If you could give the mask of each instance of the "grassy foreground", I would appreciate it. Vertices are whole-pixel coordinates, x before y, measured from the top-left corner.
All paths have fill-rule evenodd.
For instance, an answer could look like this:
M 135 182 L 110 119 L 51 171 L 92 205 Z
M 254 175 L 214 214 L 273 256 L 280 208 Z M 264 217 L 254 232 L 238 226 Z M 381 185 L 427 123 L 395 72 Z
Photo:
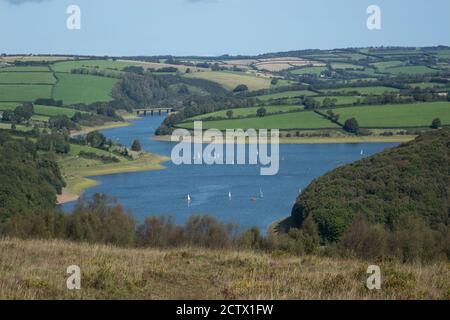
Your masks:
M 365 287 L 367 276 L 366 271 L 369 263 L 352 260 L 333 259 L 313 256 L 300 257 L 272 255 L 241 251 L 220 251 L 188 248 L 163 250 L 149 249 L 122 249 L 109 246 L 78 244 L 61 241 L 28 241 L 13 239 L 0 239 L 0 299 L 450 299 L 450 270 L 448 262 L 426 266 L 385 263 L 380 264 L 382 275 L 382 289 L 370 291 Z M 67 267 L 75 264 L 81 268 L 81 291 L 70 291 L 66 289 Z

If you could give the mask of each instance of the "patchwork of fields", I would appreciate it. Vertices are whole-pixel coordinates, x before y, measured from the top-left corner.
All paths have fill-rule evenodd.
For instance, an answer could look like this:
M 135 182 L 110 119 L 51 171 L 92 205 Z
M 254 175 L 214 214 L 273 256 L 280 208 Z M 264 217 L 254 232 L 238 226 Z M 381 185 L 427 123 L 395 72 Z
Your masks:
M 112 78 L 88 75 L 71 74 L 70 71 L 75 68 L 86 67 L 104 70 L 119 72 L 123 67 L 131 65 L 130 63 L 108 60 L 69 60 L 71 61 L 56 62 L 48 66 L 8 66 L 0 68 L 0 102 L 30 102 L 40 98 L 52 98 L 63 101 L 64 105 L 69 105 L 79 103 L 85 103 L 87 104 L 100 101 L 108 101 L 112 100 L 111 92 L 118 79 Z M 54 72 L 55 69 L 62 72 Z
M 424 54 L 420 50 L 412 51 L 362 49 L 357 51 L 331 50 L 307 55 L 297 58 L 276 57 L 264 59 L 209 61 L 200 59 L 196 62 L 215 64 L 226 67 L 245 66 L 245 72 L 230 69 L 217 71 L 210 68 L 177 64 L 172 65 L 165 63 L 166 59 L 161 59 L 160 63 L 129 60 L 94 59 L 68 59 L 61 61 L 55 57 L 48 57 L 56 61 L 47 66 L 43 65 L 31 66 L 12 66 L 8 64 L 0 67 L 0 111 L 12 110 L 20 103 L 41 98 L 50 98 L 63 101 L 65 108 L 36 105 L 33 120 L 46 121 L 51 116 L 62 114 L 72 117 L 75 111 L 70 106 L 79 103 L 89 103 L 112 100 L 112 90 L 127 66 L 141 66 L 147 69 L 160 69 L 166 67 L 173 67 L 184 77 L 208 80 L 216 83 L 230 91 L 243 84 L 251 90 L 270 89 L 266 94 L 256 96 L 256 106 L 248 108 L 236 108 L 228 120 L 227 109 L 195 117 L 184 121 L 179 127 L 192 128 L 194 120 L 213 118 L 220 118 L 204 122 L 204 127 L 221 129 L 252 128 L 259 129 L 268 128 L 308 130 L 313 129 L 340 129 L 339 125 L 312 111 L 304 111 L 302 98 L 311 97 L 322 105 L 325 99 L 330 99 L 339 108 L 334 108 L 333 112 L 338 115 L 340 124 L 351 118 L 355 117 L 362 128 L 378 128 L 428 127 L 433 119 L 440 118 L 443 125 L 450 125 L 450 102 L 445 102 L 360 106 L 355 106 L 367 95 L 380 95 L 387 92 L 397 92 L 405 96 L 408 89 L 400 90 L 391 86 L 390 82 L 380 81 L 380 77 L 389 77 L 410 75 L 413 82 L 406 87 L 418 87 L 422 89 L 439 88 L 439 101 L 450 85 L 441 79 L 435 80 L 436 76 L 420 77 L 425 74 L 435 74 L 443 70 L 450 70 L 450 64 L 445 60 L 439 60 L 436 64 L 418 65 L 415 59 Z M 116 77 L 108 77 L 70 73 L 74 69 L 80 68 L 113 73 Z M 194 85 L 186 85 L 190 94 L 208 96 L 208 92 Z M 352 87 L 348 84 L 365 80 L 378 80 L 377 85 Z M 435 52 L 426 52 L 427 56 L 433 55 L 437 58 L 447 59 L 447 51 L 439 50 Z M 171 84 L 170 90 L 176 94 L 184 83 Z M 257 117 L 256 112 L 260 107 L 265 107 L 267 114 L 263 117 Z M 284 91 L 281 87 L 294 86 L 310 89 Z M 345 75 L 326 83 L 327 77 L 337 76 Z M 331 84 L 330 86 L 316 86 L 316 82 Z M 413 60 L 405 59 L 405 56 L 414 56 Z M 185 73 L 187 68 L 191 69 L 191 73 Z M 279 68 L 284 64 L 288 64 L 286 68 Z M 314 63 L 304 64 L 310 60 Z M 315 81 L 307 81 L 313 77 Z M 317 89 L 330 87 L 333 89 Z M 275 77 L 278 81 L 271 81 Z M 410 92 L 408 97 L 414 96 Z

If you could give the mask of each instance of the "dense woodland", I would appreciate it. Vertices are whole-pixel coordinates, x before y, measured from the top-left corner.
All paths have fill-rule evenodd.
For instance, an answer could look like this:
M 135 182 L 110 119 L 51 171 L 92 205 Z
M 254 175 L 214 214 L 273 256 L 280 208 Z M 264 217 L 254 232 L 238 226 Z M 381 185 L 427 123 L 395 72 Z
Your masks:
M 322 243 L 333 243 L 341 241 L 350 250 L 355 250 L 357 254 L 364 256 L 377 255 L 377 256 L 416 255 L 424 258 L 450 254 L 450 129 L 444 129 L 419 136 L 416 140 L 373 156 L 339 168 L 313 181 L 298 198 L 292 212 L 292 219 L 295 226 L 301 227 L 307 219 L 313 219 L 317 225 Z

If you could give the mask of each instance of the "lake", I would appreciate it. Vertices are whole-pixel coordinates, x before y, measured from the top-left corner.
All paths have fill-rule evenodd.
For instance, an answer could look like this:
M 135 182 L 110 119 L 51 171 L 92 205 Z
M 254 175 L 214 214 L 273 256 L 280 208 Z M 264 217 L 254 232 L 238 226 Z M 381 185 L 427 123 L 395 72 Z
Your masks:
M 145 217 L 155 215 L 171 215 L 176 223 L 184 223 L 192 214 L 208 214 L 217 218 L 221 221 L 235 223 L 244 228 L 255 226 L 260 228 L 263 232 L 275 221 L 290 215 L 291 209 L 300 190 L 305 188 L 312 180 L 335 168 L 397 145 L 393 143 L 370 143 L 366 144 L 292 144 L 280 145 L 280 169 L 278 174 L 273 176 L 260 176 L 260 165 L 175 165 L 170 161 L 163 164 L 168 168 L 163 170 L 118 174 L 94 177 L 100 184 L 85 191 L 84 196 L 90 196 L 95 193 L 102 193 L 116 197 L 119 202 L 129 209 L 141 223 Z M 134 139 L 139 139 L 144 150 L 153 153 L 170 156 L 174 143 L 156 141 L 152 139 L 154 131 L 164 119 L 161 115 L 132 121 L 132 126 L 105 130 L 101 132 L 114 141 L 130 146 Z M 65 211 L 71 210 L 75 203 L 69 203 L 62 206 Z M 186 201 L 188 193 L 191 198 L 190 202 Z M 364 149 L 364 156 L 360 154 Z

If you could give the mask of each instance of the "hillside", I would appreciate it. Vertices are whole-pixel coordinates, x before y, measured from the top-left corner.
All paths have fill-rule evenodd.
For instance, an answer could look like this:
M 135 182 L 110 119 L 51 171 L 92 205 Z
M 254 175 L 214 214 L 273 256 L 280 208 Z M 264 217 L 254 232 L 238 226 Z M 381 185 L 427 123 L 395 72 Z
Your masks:
M 313 181 L 298 198 L 292 210 L 292 217 L 295 225 L 301 225 L 305 218 L 311 214 L 318 225 L 321 238 L 325 241 L 338 241 L 344 232 L 358 215 L 363 215 L 370 223 L 382 225 L 391 231 L 400 225 L 400 221 L 406 216 L 418 217 L 424 222 L 426 226 L 434 230 L 439 230 L 448 236 L 450 201 L 450 129 L 444 129 L 437 131 L 429 132 L 420 136 L 415 140 L 373 156 L 339 168 Z
M 111 299 L 115 298 L 132 299 L 352 299 L 450 299 L 450 276 L 448 267 L 445 263 L 422 266 L 386 263 L 380 264 L 383 275 L 382 290 L 369 291 L 365 288 L 367 263 L 351 260 L 320 258 L 315 256 L 297 257 L 261 254 L 244 251 L 232 251 L 197 249 L 121 249 L 109 246 L 78 244 L 60 241 L 27 241 L 3 238 L 0 242 L 0 299 Z M 79 265 L 82 272 L 80 292 L 66 290 L 66 267 L 75 264 Z

